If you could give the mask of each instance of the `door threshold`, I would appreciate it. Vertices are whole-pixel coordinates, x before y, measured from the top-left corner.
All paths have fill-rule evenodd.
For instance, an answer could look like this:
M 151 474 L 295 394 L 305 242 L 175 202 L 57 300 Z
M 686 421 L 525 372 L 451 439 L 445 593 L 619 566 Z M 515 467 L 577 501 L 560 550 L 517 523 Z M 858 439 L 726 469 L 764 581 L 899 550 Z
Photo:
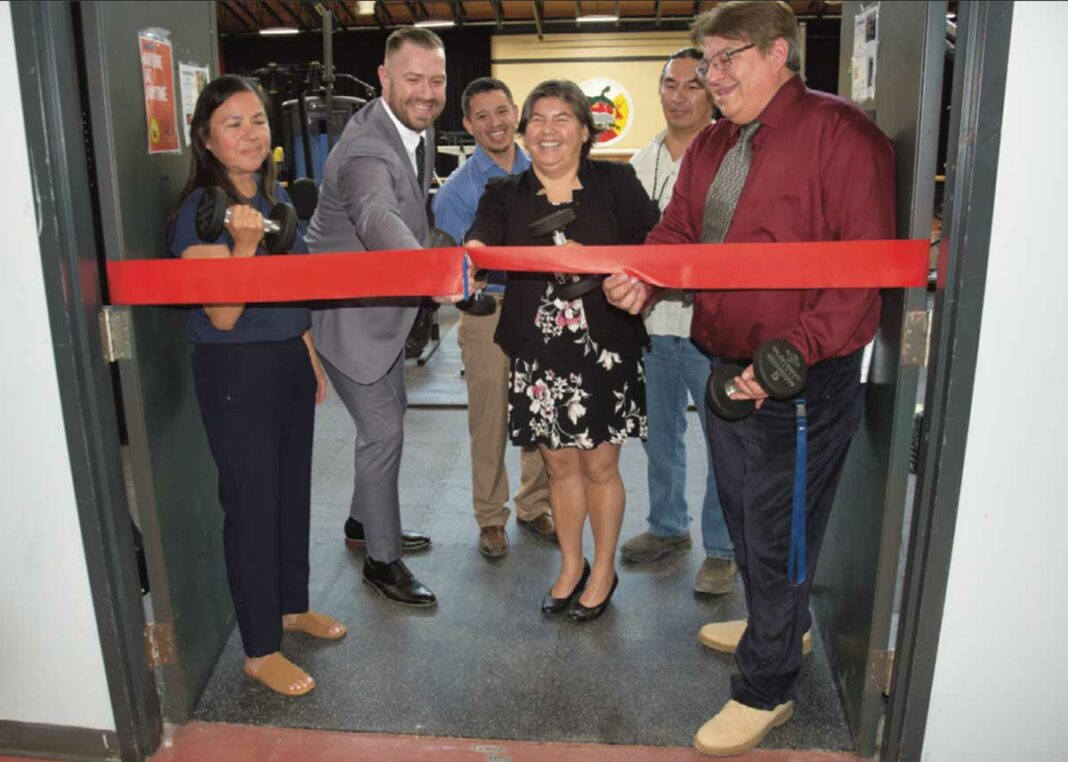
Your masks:
M 289 762 L 365 759 L 380 762 L 423 762 L 429 758 L 439 762 L 591 762 L 692 762 L 709 759 L 693 749 L 673 747 L 617 746 L 598 744 L 466 739 L 310 730 L 215 723 L 192 722 L 182 726 L 167 728 L 163 744 L 149 762 L 262 762 L 266 760 L 285 760 Z M 831 752 L 814 750 L 768 749 L 733 758 L 743 762 L 861 762 L 862 758 L 850 752 Z

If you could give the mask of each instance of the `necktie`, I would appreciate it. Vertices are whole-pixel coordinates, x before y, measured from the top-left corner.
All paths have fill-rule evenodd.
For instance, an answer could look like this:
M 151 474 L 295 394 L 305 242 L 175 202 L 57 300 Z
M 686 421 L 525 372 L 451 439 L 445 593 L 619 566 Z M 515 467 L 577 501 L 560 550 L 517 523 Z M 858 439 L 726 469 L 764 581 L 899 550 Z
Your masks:
M 700 242 L 705 243 L 719 243 L 723 241 L 728 231 L 750 168 L 752 153 L 752 137 L 760 126 L 759 122 L 754 121 L 742 127 L 736 142 L 725 156 L 710 187 L 706 197 Z
M 415 155 L 417 167 L 417 179 L 421 189 L 425 180 L 425 161 L 426 157 L 425 142 L 425 136 L 420 136 L 418 145 L 415 150 Z

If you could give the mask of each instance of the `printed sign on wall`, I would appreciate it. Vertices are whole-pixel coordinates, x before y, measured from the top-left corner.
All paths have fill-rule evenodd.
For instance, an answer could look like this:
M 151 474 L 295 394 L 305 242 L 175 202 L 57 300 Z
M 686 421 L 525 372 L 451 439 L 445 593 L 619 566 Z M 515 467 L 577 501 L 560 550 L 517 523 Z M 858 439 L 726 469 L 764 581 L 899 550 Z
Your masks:
M 180 152 L 171 43 L 154 30 L 138 32 L 146 111 L 148 147 L 149 154 Z
M 193 64 L 179 63 L 179 78 L 182 103 L 183 123 L 186 144 L 191 145 L 190 129 L 195 106 L 200 94 L 204 90 L 210 79 L 210 73 L 208 67 Z
M 851 60 L 852 84 L 852 99 L 859 103 L 875 98 L 876 88 L 878 37 L 879 3 L 874 4 L 858 12 L 855 18 L 853 55 Z
M 594 145 L 598 147 L 606 147 L 615 144 L 625 136 L 633 121 L 634 100 L 620 83 L 608 78 L 599 77 L 583 81 L 580 86 L 590 103 L 595 122 L 601 128 Z

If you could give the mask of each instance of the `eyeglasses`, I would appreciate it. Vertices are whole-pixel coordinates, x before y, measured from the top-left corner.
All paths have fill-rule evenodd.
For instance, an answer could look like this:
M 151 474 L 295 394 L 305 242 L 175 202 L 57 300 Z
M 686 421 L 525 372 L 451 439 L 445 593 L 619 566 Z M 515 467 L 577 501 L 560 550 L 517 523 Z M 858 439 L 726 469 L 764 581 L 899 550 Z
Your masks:
M 695 73 L 698 78 L 702 80 L 706 80 L 712 68 L 717 71 L 724 71 L 730 67 L 735 56 L 755 46 L 755 43 L 751 43 L 737 48 L 721 51 L 716 54 L 710 59 L 702 59 L 695 68 Z

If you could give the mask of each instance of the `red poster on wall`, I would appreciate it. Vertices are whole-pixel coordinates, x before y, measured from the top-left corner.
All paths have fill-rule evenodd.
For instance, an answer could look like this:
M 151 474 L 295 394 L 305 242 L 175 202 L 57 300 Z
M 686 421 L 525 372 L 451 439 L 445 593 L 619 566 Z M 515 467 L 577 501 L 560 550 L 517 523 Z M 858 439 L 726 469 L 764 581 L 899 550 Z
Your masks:
M 169 41 L 141 32 L 139 38 L 145 99 L 148 143 L 149 154 L 175 152 L 180 152 L 173 70 L 172 47 Z

